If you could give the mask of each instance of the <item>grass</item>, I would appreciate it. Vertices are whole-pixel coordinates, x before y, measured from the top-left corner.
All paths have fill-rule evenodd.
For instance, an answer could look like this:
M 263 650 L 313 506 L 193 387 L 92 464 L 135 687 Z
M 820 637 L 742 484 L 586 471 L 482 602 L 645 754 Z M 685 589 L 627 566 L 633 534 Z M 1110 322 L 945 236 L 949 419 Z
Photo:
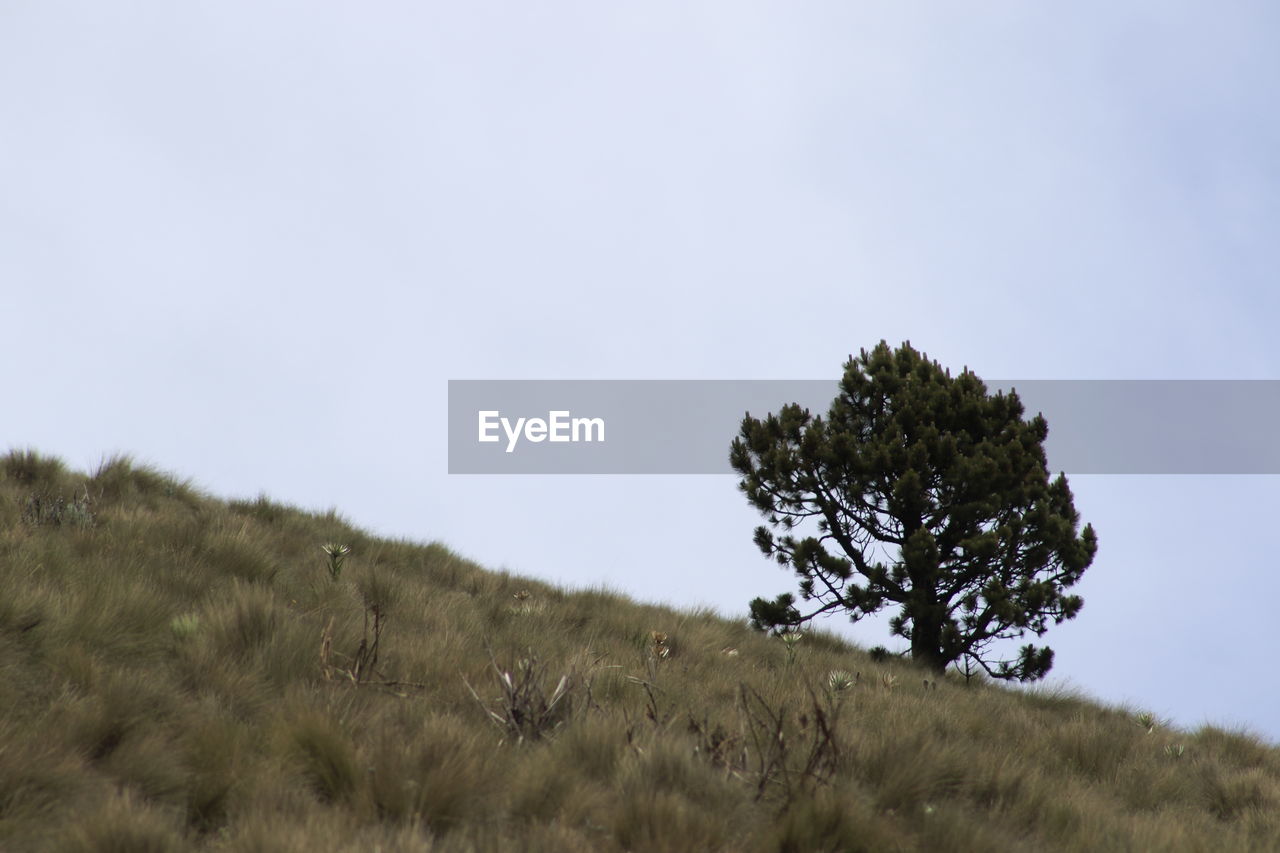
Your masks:
M 1280 850 L 1280 749 L 1246 732 L 1209 727 L 1183 732 L 1132 709 L 1105 707 L 1075 695 L 932 676 L 819 631 L 785 642 L 710 613 L 644 605 L 604 589 L 570 590 L 481 568 L 441 546 L 372 538 L 333 513 L 310 513 L 267 500 L 224 501 L 121 457 L 85 475 L 29 450 L 0 456 L 0 849 L 112 851 L 707 851 Z

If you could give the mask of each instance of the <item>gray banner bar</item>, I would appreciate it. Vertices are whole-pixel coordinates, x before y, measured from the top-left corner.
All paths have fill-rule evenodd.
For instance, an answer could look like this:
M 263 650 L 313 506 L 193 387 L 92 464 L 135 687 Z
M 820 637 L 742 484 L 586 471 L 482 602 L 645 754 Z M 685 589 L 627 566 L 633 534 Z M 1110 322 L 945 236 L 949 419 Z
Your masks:
M 759 418 L 793 402 L 824 416 L 840 387 L 835 380 L 453 380 L 449 382 L 449 474 L 732 474 L 727 455 L 745 412 Z M 1045 447 L 1050 471 L 1080 474 L 1280 474 L 1280 448 L 1273 439 L 1273 427 L 1280 419 L 1280 380 L 986 380 L 989 391 L 1016 389 L 1029 417 L 1042 412 L 1051 429 Z

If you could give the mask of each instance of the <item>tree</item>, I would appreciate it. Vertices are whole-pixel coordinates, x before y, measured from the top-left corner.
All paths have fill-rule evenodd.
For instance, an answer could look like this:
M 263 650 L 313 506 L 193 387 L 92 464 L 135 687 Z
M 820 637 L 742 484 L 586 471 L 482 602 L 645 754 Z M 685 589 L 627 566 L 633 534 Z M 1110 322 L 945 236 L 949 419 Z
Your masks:
M 884 342 L 846 362 L 839 392 L 824 419 L 793 403 L 759 421 L 746 413 L 729 458 L 741 478 L 739 487 L 774 528 L 757 527 L 754 540 L 764 554 L 796 572 L 800 596 L 814 608 L 802 614 L 792 593 L 750 602 L 751 623 L 761 630 L 796 628 L 822 613 L 845 611 L 853 622 L 893 604 L 900 608 L 889 624 L 892 633 L 909 641 L 912 658 L 939 674 L 964 657 L 996 678 L 1034 681 L 1051 669 L 1053 649 L 1026 644 L 1013 660 L 993 660 L 995 641 L 1018 637 L 1029 631 L 1041 637 L 1049 626 L 1076 617 L 1084 601 L 1066 593 L 1092 562 L 1098 544 L 1091 524 L 1077 535 L 1079 519 L 1064 473 L 1050 482 L 1043 446 L 1049 428 L 1041 414 L 1027 421 L 1017 392 L 989 394 L 984 383 L 967 368 L 957 377 L 905 343 L 895 351 Z

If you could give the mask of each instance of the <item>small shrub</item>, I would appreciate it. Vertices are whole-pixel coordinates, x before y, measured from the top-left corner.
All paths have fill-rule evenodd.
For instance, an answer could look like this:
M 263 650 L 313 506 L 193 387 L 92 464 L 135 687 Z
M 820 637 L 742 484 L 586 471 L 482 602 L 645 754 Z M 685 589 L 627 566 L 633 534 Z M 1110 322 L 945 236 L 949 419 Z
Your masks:
M 327 558 L 327 569 L 331 579 L 337 581 L 340 577 L 345 559 L 350 553 L 350 548 L 344 545 L 333 543 L 326 543 L 320 547 Z
M 572 705 L 571 695 L 576 685 L 576 679 L 569 674 L 563 675 L 549 693 L 544 686 L 544 669 L 531 650 L 529 656 L 520 660 L 511 671 L 503 670 L 490 652 L 490 661 L 500 692 L 493 706 L 486 705 L 472 686 L 464 679 L 467 689 L 492 721 L 509 736 L 520 742 L 527 740 L 538 740 L 550 734 L 566 720 Z
M 649 636 L 650 640 L 649 653 L 652 658 L 656 660 L 664 660 L 670 657 L 672 653 L 669 635 L 664 632 L 654 630 L 650 632 Z
M 794 663 L 797 652 L 797 647 L 804 637 L 804 633 L 798 630 L 787 630 L 779 633 L 778 636 L 784 645 L 786 652 L 786 660 L 788 667 Z
M 832 700 L 840 698 L 858 682 L 858 676 L 844 670 L 834 670 L 828 673 L 826 685 L 827 691 Z
M 778 792 L 785 806 L 798 796 L 812 793 L 815 787 L 831 781 L 839 765 L 842 750 L 836 736 L 839 708 L 824 709 L 811 693 L 810 710 L 791 715 L 784 705 L 772 705 L 754 689 L 743 684 L 739 686 L 738 702 L 742 723 L 745 771 L 755 780 L 755 797 L 758 801 L 771 791 Z
M 513 594 L 514 604 L 510 606 L 510 612 L 520 616 L 543 613 L 546 609 L 546 601 L 534 600 L 532 592 L 527 589 L 522 589 Z
M 22 505 L 22 520 L 32 526 L 63 526 L 85 528 L 93 526 L 94 518 L 89 495 L 87 489 L 83 494 L 74 496 L 69 500 L 61 495 L 43 492 L 28 495 Z

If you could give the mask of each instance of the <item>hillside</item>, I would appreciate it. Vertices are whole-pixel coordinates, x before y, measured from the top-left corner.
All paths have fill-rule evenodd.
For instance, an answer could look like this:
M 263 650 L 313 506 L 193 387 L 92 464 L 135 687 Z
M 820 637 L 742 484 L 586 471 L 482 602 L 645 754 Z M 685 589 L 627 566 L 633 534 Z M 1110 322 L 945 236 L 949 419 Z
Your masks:
M 880 659 L 820 631 L 789 644 L 710 613 L 643 605 L 604 590 L 571 591 L 481 568 L 440 546 L 372 538 L 335 515 L 306 512 L 266 500 L 226 501 L 119 457 L 90 474 L 70 472 L 57 460 L 23 450 L 0 460 L 0 850 L 500 851 L 1280 850 L 1280 747 L 1213 727 L 1181 732 L 1130 709 L 1105 708 L 1079 697 L 948 677 L 932 687 L 907 661 Z

